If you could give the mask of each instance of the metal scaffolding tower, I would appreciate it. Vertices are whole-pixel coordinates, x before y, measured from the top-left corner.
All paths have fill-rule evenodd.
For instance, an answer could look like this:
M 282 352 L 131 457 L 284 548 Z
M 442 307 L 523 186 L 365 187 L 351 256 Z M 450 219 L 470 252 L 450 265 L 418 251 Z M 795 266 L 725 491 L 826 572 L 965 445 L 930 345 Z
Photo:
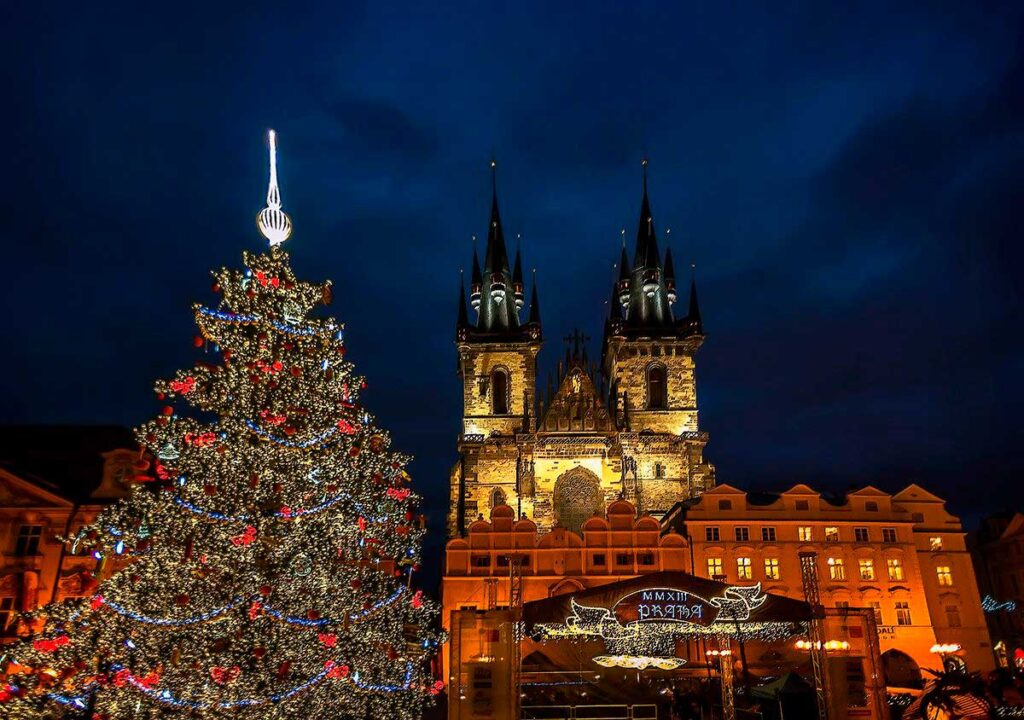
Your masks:
M 510 640 L 511 681 L 510 696 L 512 700 L 512 717 L 518 719 L 521 714 L 521 648 L 523 636 L 523 557 L 518 555 L 510 555 L 509 560 L 509 602 L 512 619 L 512 626 L 509 634 Z
M 808 632 L 810 643 L 810 655 L 815 685 L 818 713 L 820 720 L 829 720 L 829 710 L 826 686 L 825 659 L 825 644 L 823 626 L 824 611 L 821 603 L 816 560 L 817 553 L 806 551 L 799 553 L 804 596 L 811 609 L 811 618 L 808 624 Z

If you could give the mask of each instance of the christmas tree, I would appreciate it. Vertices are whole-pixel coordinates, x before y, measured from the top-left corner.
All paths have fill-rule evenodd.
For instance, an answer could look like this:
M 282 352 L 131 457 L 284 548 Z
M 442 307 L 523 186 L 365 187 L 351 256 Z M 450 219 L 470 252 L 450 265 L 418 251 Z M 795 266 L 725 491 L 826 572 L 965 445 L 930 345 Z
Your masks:
M 345 358 L 343 325 L 311 315 L 317 306 L 331 301 L 331 283 L 313 284 L 297 280 L 282 244 L 291 234 L 291 221 L 282 209 L 276 174 L 276 139 L 272 131 L 268 203 L 256 219 L 270 251 L 244 255 L 244 270 L 222 269 L 214 273 L 213 290 L 223 297 L 218 306 L 195 305 L 196 346 L 210 351 L 193 366 L 156 385 L 161 413 L 136 431 L 141 446 L 139 486 L 71 541 L 99 557 L 125 565 L 84 600 L 43 608 L 31 637 L 6 653 L 5 685 L 0 685 L 0 715 L 7 717 L 39 709 L 62 708 L 102 719 L 181 716 L 251 718 L 413 717 L 439 688 L 424 667 L 440 639 L 430 631 L 437 607 L 411 586 L 424 530 L 414 514 L 418 497 L 408 489 L 407 457 L 390 450 L 390 439 L 358 402 L 365 383 Z

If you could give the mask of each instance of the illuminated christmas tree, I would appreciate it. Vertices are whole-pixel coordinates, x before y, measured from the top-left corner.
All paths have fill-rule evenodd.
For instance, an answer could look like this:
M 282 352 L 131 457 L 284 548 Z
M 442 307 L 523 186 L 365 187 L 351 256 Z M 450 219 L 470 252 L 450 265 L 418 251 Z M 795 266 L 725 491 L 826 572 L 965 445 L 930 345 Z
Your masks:
M 313 316 L 314 308 L 331 300 L 331 283 L 313 284 L 296 279 L 282 244 L 291 234 L 291 220 L 282 210 L 276 175 L 276 139 L 271 131 L 270 181 L 266 207 L 256 221 L 271 248 L 263 254 L 244 254 L 244 269 L 215 271 L 213 290 L 223 298 L 216 307 L 195 305 L 196 346 L 213 352 L 155 387 L 163 407 L 158 417 L 137 430 L 152 466 L 129 497 L 107 510 L 72 542 L 100 557 L 126 565 L 85 600 L 44 608 L 35 635 L 6 654 L 6 685 L 0 685 L 0 717 L 53 706 L 103 719 L 175 716 L 251 718 L 413 717 L 439 688 L 424 667 L 439 641 L 430 630 L 437 608 L 410 584 L 419 559 L 423 531 L 404 467 L 410 458 L 389 450 L 390 440 L 358 402 L 365 382 L 345 359 L 343 325 Z

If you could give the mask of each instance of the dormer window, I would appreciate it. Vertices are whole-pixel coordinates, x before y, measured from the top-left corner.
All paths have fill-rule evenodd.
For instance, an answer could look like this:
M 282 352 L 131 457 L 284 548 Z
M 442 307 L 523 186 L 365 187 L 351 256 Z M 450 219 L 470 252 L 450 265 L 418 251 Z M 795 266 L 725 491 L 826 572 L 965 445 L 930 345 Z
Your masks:
M 647 374 L 647 387 L 648 409 L 655 410 L 660 410 L 667 409 L 668 404 L 667 399 L 667 379 L 665 366 L 658 364 L 650 367 Z
M 497 369 L 492 372 L 491 377 L 492 413 L 495 415 L 505 415 L 509 413 L 508 390 L 508 376 L 506 371 L 502 369 Z

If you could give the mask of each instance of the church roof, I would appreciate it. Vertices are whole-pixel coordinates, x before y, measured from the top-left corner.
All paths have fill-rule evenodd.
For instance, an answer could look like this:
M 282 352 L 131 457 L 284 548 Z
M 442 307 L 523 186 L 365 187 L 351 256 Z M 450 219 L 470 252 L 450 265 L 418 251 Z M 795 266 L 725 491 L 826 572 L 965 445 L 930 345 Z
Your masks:
M 509 342 L 536 341 L 540 339 L 539 305 L 535 313 L 531 307 L 531 322 L 521 323 L 519 315 L 522 298 L 523 281 L 521 256 L 518 249 L 514 266 L 510 266 L 500 214 L 496 185 L 496 163 L 492 161 L 492 199 L 483 267 L 481 271 L 474 246 L 472 274 L 472 301 L 478 315 L 474 324 L 469 322 L 457 329 L 457 342 Z M 536 299 L 536 284 L 533 291 Z
M 613 308 L 610 314 L 609 333 L 616 336 L 653 335 L 683 337 L 703 334 L 696 298 L 696 285 L 691 286 L 690 307 L 686 315 L 677 320 L 672 308 L 675 298 L 675 271 L 670 249 L 662 263 L 648 189 L 646 158 L 643 163 L 643 183 L 641 204 L 632 270 L 628 265 L 624 248 L 621 254 L 619 274 L 613 294 L 618 296 L 623 309 Z

